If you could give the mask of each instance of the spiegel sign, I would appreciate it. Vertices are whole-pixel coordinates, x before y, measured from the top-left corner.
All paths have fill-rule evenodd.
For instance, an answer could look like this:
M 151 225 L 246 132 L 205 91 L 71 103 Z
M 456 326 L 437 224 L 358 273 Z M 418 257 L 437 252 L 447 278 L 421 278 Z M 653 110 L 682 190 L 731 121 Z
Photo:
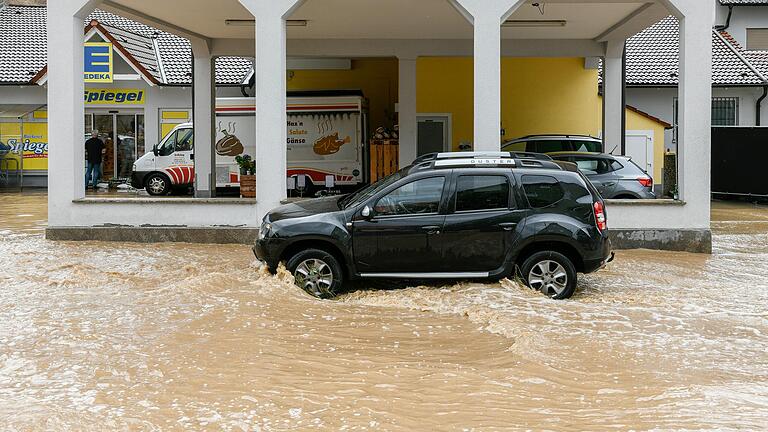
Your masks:
M 84 81 L 88 83 L 113 83 L 113 47 L 111 43 L 100 43 L 90 42 L 84 44 Z

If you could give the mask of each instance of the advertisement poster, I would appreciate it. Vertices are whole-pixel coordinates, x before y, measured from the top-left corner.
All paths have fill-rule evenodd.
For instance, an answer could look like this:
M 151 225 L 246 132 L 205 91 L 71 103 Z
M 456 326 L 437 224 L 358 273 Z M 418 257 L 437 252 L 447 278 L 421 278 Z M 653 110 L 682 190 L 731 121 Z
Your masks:
M 24 136 L 23 141 L 20 136 L 21 132 L 21 123 L 0 123 L 0 151 L 10 150 L 9 154 L 4 157 L 9 158 L 19 159 L 18 153 L 22 149 L 24 158 L 23 165 L 24 171 L 36 171 L 48 169 L 48 146 L 47 123 L 24 123 Z
M 353 161 L 358 159 L 358 146 L 352 142 L 357 136 L 357 127 L 359 114 L 301 114 L 297 115 L 293 114 L 288 116 L 287 144 L 288 156 L 288 161 L 339 160 L 348 160 Z

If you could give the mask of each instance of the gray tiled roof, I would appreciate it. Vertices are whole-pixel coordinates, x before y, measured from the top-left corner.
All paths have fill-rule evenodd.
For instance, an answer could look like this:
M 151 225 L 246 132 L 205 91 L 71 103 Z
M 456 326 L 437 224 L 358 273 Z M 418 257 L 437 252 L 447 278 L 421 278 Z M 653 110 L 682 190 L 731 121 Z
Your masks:
M 138 63 L 153 77 L 159 82 L 164 82 L 160 70 L 158 58 L 154 43 L 154 39 L 116 27 L 106 24 L 101 25 L 121 46 L 125 48 Z
M 189 41 L 183 38 L 125 18 L 97 9 L 84 21 L 84 27 L 94 20 L 98 21 L 159 83 L 166 85 L 190 85 L 192 81 L 191 74 L 191 47 Z M 8 6 L 0 11 L 0 84 L 22 84 L 27 83 L 47 65 L 46 8 L 40 7 Z M 216 61 L 217 85 L 233 85 L 243 83 L 252 69 L 252 61 L 246 58 L 222 57 Z
M 47 64 L 46 45 L 46 9 L 37 7 L 26 7 L 8 6 L 0 11 L 0 82 L 11 84 L 28 82 Z
M 678 84 L 679 68 L 679 25 L 677 19 L 670 16 L 657 23 L 627 40 L 627 86 L 674 86 Z M 749 65 L 738 56 L 734 51 L 738 52 L 748 61 L 761 72 L 768 69 L 768 56 L 768 52 L 758 51 L 746 51 L 735 42 L 727 32 L 721 32 L 722 39 L 713 29 L 712 35 L 713 53 L 712 84 L 716 86 L 751 85 L 758 85 L 763 83 L 762 79 L 750 69 Z
M 768 5 L 768 0 L 720 0 L 721 5 L 745 5 L 749 6 L 754 5 Z

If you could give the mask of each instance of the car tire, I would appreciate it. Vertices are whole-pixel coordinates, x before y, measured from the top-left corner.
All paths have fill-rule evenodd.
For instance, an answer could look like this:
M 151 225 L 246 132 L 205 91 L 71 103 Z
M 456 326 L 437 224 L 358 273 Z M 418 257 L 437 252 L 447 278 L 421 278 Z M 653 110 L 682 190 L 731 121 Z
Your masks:
M 303 289 L 312 296 L 319 298 L 326 299 L 335 297 L 341 290 L 344 280 L 344 274 L 341 266 L 338 260 L 331 254 L 325 251 L 317 249 L 306 249 L 292 256 L 287 262 L 286 267 L 295 277 L 296 285 Z
M 147 177 L 145 181 L 145 188 L 149 195 L 156 196 L 167 195 L 171 188 L 171 184 L 169 179 L 165 175 L 158 173 L 154 173 Z
M 570 259 L 561 253 L 553 251 L 542 251 L 533 254 L 524 261 L 520 269 L 522 278 L 526 285 L 532 289 L 536 289 L 552 299 L 568 299 L 574 294 L 577 283 L 577 274 L 574 265 Z

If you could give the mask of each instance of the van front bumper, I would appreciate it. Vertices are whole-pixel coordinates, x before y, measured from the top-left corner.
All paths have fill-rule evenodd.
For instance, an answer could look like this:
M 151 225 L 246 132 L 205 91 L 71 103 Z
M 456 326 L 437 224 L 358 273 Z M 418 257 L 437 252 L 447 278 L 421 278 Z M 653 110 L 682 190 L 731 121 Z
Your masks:
M 145 187 L 144 183 L 144 179 L 148 173 L 148 172 L 133 171 L 131 177 L 131 186 L 134 188 L 138 189 L 142 189 Z

